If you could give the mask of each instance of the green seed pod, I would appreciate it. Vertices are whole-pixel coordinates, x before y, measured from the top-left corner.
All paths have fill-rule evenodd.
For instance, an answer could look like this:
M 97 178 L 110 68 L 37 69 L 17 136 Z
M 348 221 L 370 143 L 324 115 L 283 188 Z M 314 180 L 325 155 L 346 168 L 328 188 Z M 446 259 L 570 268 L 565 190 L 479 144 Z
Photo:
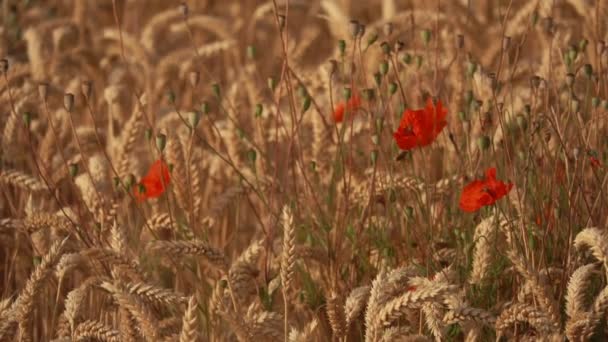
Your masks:
M 123 182 L 125 187 L 125 188 L 130 189 L 135 183 L 135 176 L 132 174 L 130 174 L 126 176 Z
M 579 43 L 579 50 L 583 52 L 585 51 L 588 45 L 588 40 L 586 39 L 582 39 Z
M 378 36 L 377 32 L 371 32 L 368 36 L 367 43 L 367 47 L 371 46 L 372 45 L 377 41 L 378 37 Z
M 285 26 L 286 21 L 286 17 L 283 15 L 278 15 L 278 22 L 279 30 L 282 32 Z
M 521 114 L 518 114 L 516 117 L 516 121 L 518 126 L 523 130 L 526 130 L 528 125 L 527 120 L 525 116 Z
M 316 172 L 317 166 L 317 165 L 315 161 L 311 161 L 309 164 L 310 169 L 312 172 Z
M 236 128 L 236 132 L 238 137 L 240 138 L 238 139 L 243 139 L 245 136 L 245 132 L 240 128 Z
M 532 13 L 531 17 L 531 21 L 533 26 L 534 26 L 538 23 L 539 17 L 539 15 L 537 11 L 536 10 Z
M 585 64 L 583 67 L 584 72 L 587 77 L 591 78 L 593 74 L 593 68 L 591 64 Z
M 257 159 L 257 151 L 254 149 L 249 149 L 247 152 L 247 158 L 252 165 L 254 165 Z
M 0 59 L 0 71 L 2 74 L 6 74 L 7 73 L 9 68 L 9 64 L 8 59 Z
M 380 139 L 378 135 L 374 134 L 375 135 L 372 135 L 371 139 L 373 144 L 375 145 L 379 145 Z
M 376 118 L 375 121 L 375 126 L 377 134 L 381 134 L 383 130 L 384 124 L 384 119 L 382 118 Z
M 339 40 L 338 43 L 338 45 L 341 56 L 345 56 L 346 44 L 345 40 Z
M 138 191 L 140 194 L 144 194 L 146 193 L 146 189 L 145 185 L 140 183 L 139 185 L 138 183 Z
M 267 84 L 270 90 L 273 92 L 277 84 L 276 80 L 272 77 L 268 77 L 267 82 Z
M 194 128 L 197 127 L 197 126 L 200 121 L 200 113 L 197 111 L 193 111 L 189 113 L 188 118 L 189 126 L 190 128 Z
M 423 61 L 423 57 L 421 55 L 417 55 L 416 57 L 415 55 L 415 63 L 417 68 L 420 68 L 422 65 Z
M 351 88 L 347 87 L 343 88 L 343 96 L 345 100 L 349 100 L 351 97 L 352 96 L 352 92 Z
M 391 82 L 388 87 L 389 92 L 392 96 L 398 89 L 398 85 L 395 82 Z
M 200 73 L 196 71 L 190 71 L 189 76 L 189 81 L 192 87 L 196 87 L 198 84 L 200 80 Z
M 407 218 L 409 219 L 413 218 L 414 214 L 414 209 L 413 207 L 408 205 L 409 206 L 406 206 L 404 211 Z
M 298 86 L 297 92 L 299 96 L 303 99 L 307 97 L 308 97 L 308 93 L 306 87 L 304 85 L 300 84 Z
M 480 136 L 477 141 L 478 148 L 483 151 L 488 149 L 490 147 L 491 143 L 491 139 L 487 136 L 483 135 L 484 136 Z
M 375 93 L 374 89 L 370 88 L 368 88 L 363 90 L 363 98 L 368 101 L 373 101 L 375 98 Z
M 163 152 L 166 146 L 166 135 L 161 133 L 158 133 L 156 137 L 156 147 L 160 150 L 158 151 Z
M 576 99 L 572 99 L 571 104 L 571 108 L 572 112 L 577 113 L 579 111 L 580 107 L 580 101 Z
M 563 55 L 564 63 L 567 67 L 570 67 L 572 64 L 573 60 L 571 58 L 569 53 L 565 51 Z
M 425 29 L 421 31 L 421 37 L 424 44 L 426 45 L 430 42 L 431 38 L 432 35 L 430 30 L 426 29 Z
M 402 58 L 402 61 L 407 65 L 411 64 L 412 60 L 412 56 L 408 53 L 405 53 Z
M 302 109 L 301 112 L 303 113 L 307 111 L 310 107 L 312 102 L 310 97 L 308 95 L 304 100 L 302 105 Z
M 255 105 L 254 116 L 257 118 L 262 116 L 263 110 L 263 105 L 260 103 L 259 103 Z
M 378 157 L 378 151 L 376 150 L 372 150 L 374 151 L 371 151 L 370 158 L 373 166 L 374 165 L 375 165 L 377 161 Z
M 472 62 L 467 62 L 466 71 L 466 72 L 469 77 L 473 76 L 473 75 L 477 70 L 477 64 Z
M 349 30 L 351 34 L 352 37 L 355 38 L 359 35 L 360 31 L 360 25 L 358 21 L 353 19 L 354 20 L 350 20 L 349 25 Z
M 573 62 L 577 59 L 578 54 L 578 50 L 576 46 L 570 46 L 570 47 L 567 52 L 568 54 L 569 59 Z
M 70 163 L 68 167 L 70 176 L 73 178 L 75 178 L 78 173 L 78 164 L 76 163 Z
M 73 108 L 74 104 L 74 95 L 70 93 L 66 93 L 65 95 L 64 93 L 64 108 L 67 112 L 71 112 Z
M 22 119 L 25 127 L 28 129 L 31 123 L 32 118 L 32 114 L 31 113 L 26 111 L 22 115 Z
M 388 42 L 385 41 L 380 44 L 382 50 L 385 55 L 389 55 L 391 52 L 391 47 L 388 43 Z
M 146 128 L 146 130 L 144 132 L 145 137 L 147 141 L 151 140 L 153 131 L 152 130 L 151 128 Z
M 608 101 L 606 100 L 602 100 L 601 103 L 601 105 L 604 110 L 608 110 Z
M 592 105 L 594 108 L 598 108 L 600 104 L 600 99 L 596 97 L 593 97 L 591 100 Z
M 377 72 L 373 74 L 374 78 L 374 79 L 377 86 L 378 86 L 379 88 L 382 83 L 382 75 L 378 72 Z
M 210 110 L 208 102 L 204 101 L 201 105 L 201 110 L 202 114 L 206 115 L 209 114 Z
M 222 97 L 221 96 L 221 89 L 219 84 L 217 83 L 213 83 L 212 86 L 212 91 L 214 95 L 218 98 Z
M 174 104 L 176 100 L 176 95 L 172 90 L 168 90 L 167 93 L 167 98 L 169 102 L 169 103 Z
M 575 80 L 575 75 L 572 73 L 568 73 L 566 76 L 566 85 L 571 88 L 574 84 Z
M 531 114 L 531 105 L 529 104 L 525 104 L 524 107 L 525 114 L 528 116 Z
M 379 71 L 382 75 L 386 75 L 387 74 L 389 70 L 389 66 L 388 61 L 382 61 L 379 66 Z
M 465 40 L 465 39 L 464 35 L 460 34 L 458 34 L 456 38 L 456 47 L 457 49 L 461 49 L 464 48 Z
M 463 111 L 459 111 L 458 114 L 459 119 L 464 122 L 468 120 L 466 113 Z
M 246 54 L 248 58 L 252 60 L 256 58 L 257 54 L 257 51 L 255 47 L 251 45 L 248 45 L 246 49 Z

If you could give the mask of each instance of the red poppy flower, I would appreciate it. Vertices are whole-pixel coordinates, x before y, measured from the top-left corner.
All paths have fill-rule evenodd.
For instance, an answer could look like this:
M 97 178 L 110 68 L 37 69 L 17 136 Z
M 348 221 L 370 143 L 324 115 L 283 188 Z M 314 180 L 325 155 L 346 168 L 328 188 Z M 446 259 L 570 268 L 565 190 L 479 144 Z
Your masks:
M 164 192 L 170 181 L 169 168 L 162 160 L 158 160 L 153 163 L 148 172 L 142 179 L 140 183 L 134 187 L 134 195 L 140 203 L 141 202 L 149 198 L 156 198 L 161 196 Z M 143 186 L 144 192 L 140 192 L 140 186 Z
M 465 186 L 461 195 L 459 205 L 462 210 L 466 212 L 474 212 L 485 206 L 493 205 L 498 200 L 508 194 L 514 185 L 510 183 L 505 183 L 496 179 L 496 168 L 490 168 L 486 170 L 486 178 L 483 180 L 476 180 Z
M 340 102 L 336 107 L 333 113 L 334 122 L 339 123 L 343 121 L 345 112 L 347 109 L 350 113 L 356 110 L 361 107 L 361 99 L 357 94 L 353 94 L 347 102 Z
M 590 156 L 590 163 L 592 167 L 592 168 L 597 169 L 602 167 L 601 163 L 598 158 L 594 157 L 595 156 Z
M 441 132 L 447 124 L 446 120 L 447 110 L 442 107 L 441 101 L 438 101 L 436 107 L 433 103 L 432 99 L 428 98 L 424 109 L 413 110 L 408 109 L 404 112 L 399 126 L 393 135 L 396 142 L 401 150 L 410 150 L 416 147 L 422 147 L 431 144 Z

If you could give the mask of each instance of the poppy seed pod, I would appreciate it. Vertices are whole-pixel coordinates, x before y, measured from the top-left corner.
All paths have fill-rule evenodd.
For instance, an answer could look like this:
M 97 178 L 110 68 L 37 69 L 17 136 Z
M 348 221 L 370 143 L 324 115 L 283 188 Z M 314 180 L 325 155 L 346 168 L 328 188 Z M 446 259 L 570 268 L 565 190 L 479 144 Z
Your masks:
M 371 46 L 373 44 L 377 41 L 378 37 L 378 34 L 375 30 L 368 35 L 367 43 L 367 47 Z
M 384 24 L 383 28 L 383 32 L 385 36 L 390 36 L 392 33 L 394 29 L 394 25 L 392 22 L 388 22 Z
M 579 43 L 579 47 L 580 51 L 582 51 L 587 50 L 586 49 L 588 45 L 588 40 L 586 39 L 582 39 Z
M 248 58 L 252 60 L 256 58 L 257 52 L 255 46 L 249 45 L 248 45 L 246 49 L 246 54 Z
M 571 88 L 573 85 L 575 81 L 575 75 L 572 73 L 568 73 L 566 76 L 566 85 Z
M 593 68 L 591 64 L 585 64 L 583 67 L 584 72 L 586 76 L 590 78 L 593 74 Z
M 331 59 L 328 63 L 328 67 L 327 68 L 328 74 L 330 77 L 334 75 L 338 70 L 338 63 L 335 59 Z
M 382 50 L 385 55 L 389 55 L 391 52 L 391 48 L 387 41 L 385 41 L 380 44 Z
M 191 128 L 195 128 L 198 124 L 200 121 L 200 113 L 197 111 L 193 111 L 189 113 L 188 120 L 189 124 Z
M 40 97 L 45 102 L 48 94 L 48 84 L 43 82 L 38 84 L 38 93 Z
M 79 167 L 78 169 L 78 164 L 74 163 L 70 163 L 68 167 L 70 176 L 73 178 L 77 176 L 76 175 L 78 174 Z
M 189 74 L 189 81 L 192 87 L 196 87 L 198 84 L 200 80 L 200 73 L 196 71 L 191 71 Z
M 592 97 L 591 102 L 591 103 L 594 108 L 598 108 L 600 104 L 600 99 L 597 97 Z
M 26 111 L 22 114 L 22 118 L 24 123 L 24 126 L 28 129 L 31 123 L 32 115 L 31 113 Z
M 420 55 L 416 55 L 415 58 L 415 63 L 417 68 L 420 68 L 422 66 L 423 62 L 423 57 Z
M 272 77 L 268 77 L 267 82 L 267 84 L 270 90 L 273 92 L 277 84 L 276 80 Z
M 491 140 L 488 136 L 484 135 L 483 135 L 479 137 L 477 141 L 478 148 L 483 151 L 483 150 L 487 150 L 491 145 Z
M 359 24 L 358 35 L 359 37 L 363 37 L 365 35 L 366 29 L 366 25 L 362 24 Z
M 257 119 L 257 117 L 261 117 L 263 112 L 263 105 L 260 103 L 259 103 L 255 105 L 254 115 Z
M 464 35 L 460 34 L 459 33 L 456 37 L 456 45 L 457 49 L 461 49 L 464 48 L 465 40 Z
M 251 164 L 255 164 L 255 163 L 257 159 L 257 151 L 254 149 L 249 149 L 247 153 L 247 157 L 249 161 Z
M 70 93 L 66 93 L 65 95 L 64 93 L 64 102 L 63 100 L 64 107 L 66 111 L 71 112 L 73 108 L 74 104 L 74 95 Z
M 545 17 L 543 21 L 543 28 L 545 33 L 549 35 L 553 33 L 554 26 L 554 22 L 552 17 Z
M 278 15 L 278 21 L 279 29 L 282 31 L 284 29 L 286 21 L 286 17 L 283 15 Z
M 352 37 L 355 38 L 359 35 L 359 30 L 360 28 L 359 23 L 358 21 L 353 19 L 354 20 L 350 20 L 349 25 L 349 30 Z
M 432 35 L 430 30 L 426 29 L 425 29 L 421 31 L 421 37 L 424 44 L 426 45 L 430 42 Z
M 183 17 L 187 17 L 189 13 L 189 9 L 187 4 L 184 2 L 182 2 L 179 6 L 179 10 Z
M 371 101 L 375 99 L 375 94 L 374 89 L 370 88 L 363 90 L 363 98 L 368 101 Z
M 388 61 L 382 61 L 379 66 L 379 72 L 383 75 L 384 75 L 388 74 L 389 66 Z
M 398 89 L 398 85 L 395 82 L 391 82 L 388 87 L 389 92 L 392 96 Z
M 201 110 L 202 114 L 207 115 L 210 111 L 209 105 L 205 100 L 201 105 Z
M 135 176 L 131 173 L 126 176 L 123 182 L 125 187 L 128 188 L 130 188 L 135 182 Z
M 7 59 L 0 59 L 0 72 L 2 72 L 2 74 L 6 74 L 8 71 L 9 67 L 9 63 Z
M 602 40 L 601 40 L 596 43 L 596 52 L 598 56 L 601 55 L 604 50 L 605 46 L 605 42 Z
M 343 90 L 343 95 L 344 99 L 348 100 L 350 99 L 352 95 L 352 91 L 351 88 L 347 87 L 346 86 Z
M 151 128 L 146 128 L 144 132 L 145 139 L 149 141 L 150 139 L 151 141 L 153 131 L 152 130 Z
M 156 137 L 156 147 L 160 150 L 158 151 L 163 152 L 166 146 L 166 135 L 161 133 L 158 133 Z
M 310 108 L 312 101 L 310 97 L 308 96 L 307 95 L 304 99 L 302 106 L 301 112 L 304 113 Z
M 341 55 L 343 56 L 345 54 L 346 44 L 345 40 L 339 40 L 338 43 L 338 47 Z
M 81 92 L 84 97 L 88 99 L 91 96 L 92 92 L 92 82 L 87 80 L 86 80 L 81 83 Z
M 536 75 L 535 75 L 530 78 L 530 84 L 533 89 L 535 89 L 539 87 L 540 83 L 540 77 Z
M 505 36 L 502 41 L 502 49 L 505 50 L 505 51 L 509 49 L 511 42 L 511 37 L 509 36 Z
M 395 42 L 394 48 L 396 52 L 400 52 L 404 49 L 405 45 L 405 43 L 399 40 Z
M 212 91 L 217 98 L 220 98 L 221 96 L 221 89 L 218 83 L 213 83 L 212 86 Z
M 175 103 L 176 99 L 176 94 L 172 90 L 168 90 L 170 91 L 167 91 L 167 98 L 170 104 L 171 102 L 171 104 Z

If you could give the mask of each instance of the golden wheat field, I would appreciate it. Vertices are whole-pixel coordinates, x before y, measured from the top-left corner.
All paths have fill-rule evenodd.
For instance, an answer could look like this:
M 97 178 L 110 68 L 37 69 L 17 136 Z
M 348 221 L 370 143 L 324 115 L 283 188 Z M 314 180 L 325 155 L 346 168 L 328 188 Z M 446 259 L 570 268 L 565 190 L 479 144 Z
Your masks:
M 0 10 L 0 341 L 334 341 L 608 341 L 608 15 L 608 0 L 186 0 L 3 0 Z

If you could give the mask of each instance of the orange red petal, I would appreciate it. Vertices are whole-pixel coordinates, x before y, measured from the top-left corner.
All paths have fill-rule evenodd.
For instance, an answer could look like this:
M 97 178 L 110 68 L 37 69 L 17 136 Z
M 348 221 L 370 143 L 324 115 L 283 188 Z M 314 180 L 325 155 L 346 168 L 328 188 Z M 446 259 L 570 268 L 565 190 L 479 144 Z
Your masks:
M 447 124 L 446 118 L 447 114 L 447 110 L 442 105 L 441 101 L 437 101 L 436 106 L 433 102 L 431 98 L 428 97 L 425 108 L 416 110 L 406 109 L 403 114 L 398 129 L 394 132 L 393 136 L 398 146 L 402 150 L 410 150 L 417 147 L 421 147 L 429 145 L 435 140 Z
M 486 170 L 485 179 L 481 180 L 475 180 L 464 187 L 460 197 L 459 206 L 464 212 L 474 212 L 485 206 L 493 205 L 498 200 L 507 195 L 512 188 L 514 184 L 504 182 L 496 179 L 496 168 L 490 168 Z

